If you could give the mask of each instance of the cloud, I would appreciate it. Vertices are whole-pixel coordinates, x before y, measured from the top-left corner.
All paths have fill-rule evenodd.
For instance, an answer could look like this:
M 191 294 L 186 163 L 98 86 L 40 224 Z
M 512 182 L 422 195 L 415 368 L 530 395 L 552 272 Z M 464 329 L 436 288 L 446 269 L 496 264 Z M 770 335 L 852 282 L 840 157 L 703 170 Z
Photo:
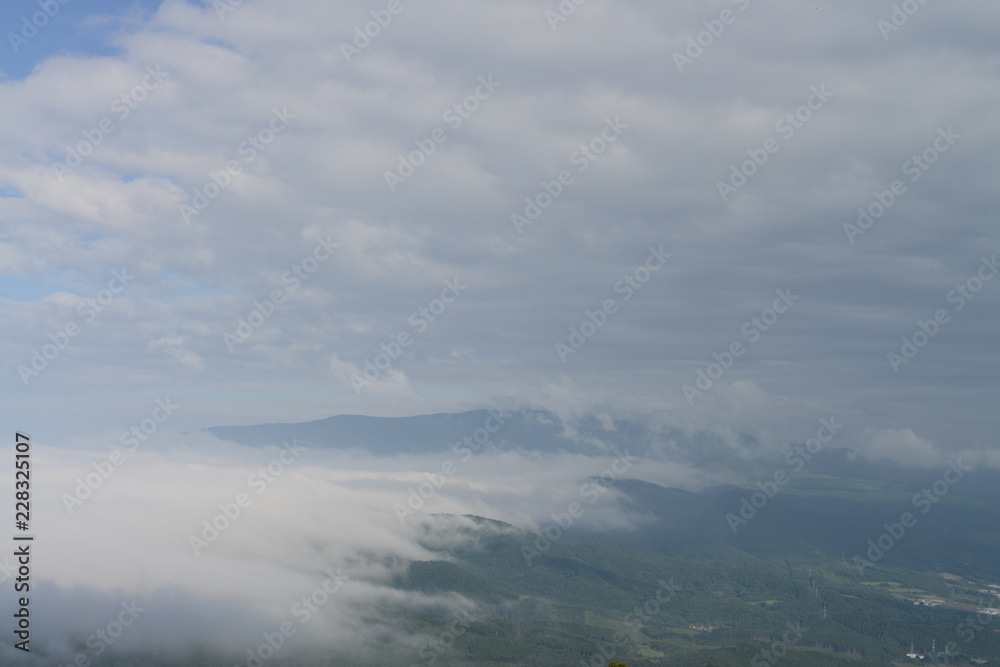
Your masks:
M 123 594 L 147 595 L 169 611 L 197 598 L 207 611 L 178 634 L 197 644 L 211 615 L 241 605 L 240 627 L 265 629 L 338 562 L 354 577 L 311 632 L 387 645 L 385 605 L 403 605 L 386 583 L 406 559 L 436 557 L 449 529 L 426 518 L 434 513 L 482 514 L 526 528 L 545 526 L 614 456 L 516 451 L 476 456 L 418 511 L 425 528 L 400 524 L 394 509 L 450 456 L 382 458 L 315 452 L 288 471 L 200 558 L 191 552 L 186 538 L 233 500 L 272 453 L 174 434 L 221 424 L 306 421 L 341 414 L 398 416 L 492 405 L 544 406 L 559 418 L 558 428 L 605 454 L 622 416 L 653 415 L 662 431 L 636 477 L 688 489 L 713 482 L 684 461 L 720 455 L 750 458 L 805 440 L 829 414 L 860 436 L 865 457 L 931 466 L 963 448 L 994 464 L 998 282 L 988 280 L 958 311 L 948 297 L 996 251 L 997 107 L 993 51 L 1000 6 L 987 0 L 955 7 L 930 3 L 887 40 L 877 28 L 887 9 L 834 1 L 752 3 L 681 73 L 674 59 L 718 12 L 701 4 L 589 1 L 553 29 L 545 13 L 555 2 L 432 0 L 411 3 L 349 60 L 344 48 L 373 17 L 365 2 L 245 1 L 220 18 L 213 3 L 166 0 L 140 6 L 123 17 L 76 18 L 73 2 L 47 28 L 58 54 L 37 39 L 0 81 L 0 355 L 0 392 L 10 423 L 31 433 L 43 452 L 51 548 L 40 556 L 54 600 L 112 610 Z M 156 401 L 169 397 L 182 407 L 70 517 L 59 498 L 94 470 L 92 457 L 150 419 Z M 897 374 L 886 357 L 943 307 L 952 319 Z M 692 407 L 681 389 L 739 342 L 746 349 Z M 853 244 L 843 230 L 897 180 L 907 189 Z M 554 346 L 611 301 L 616 312 L 564 363 Z M 278 290 L 285 297 L 246 342 L 231 349 L 224 336 Z M 358 394 L 350 383 L 403 331 L 414 340 Z M 582 519 L 583 528 L 630 522 L 611 489 Z M 411 316 L 441 298 L 444 281 L 458 279 L 470 287 L 416 331 Z M 927 168 L 912 166 L 947 127 L 961 136 Z M 136 277 L 113 300 L 82 310 L 123 269 Z M 673 258 L 639 287 L 637 268 L 661 244 Z M 776 289 L 802 295 L 788 314 L 769 319 Z M 320 237 L 341 247 L 312 271 L 307 264 Z M 464 600 L 414 598 L 404 604 L 463 608 Z M 393 191 L 385 179 L 404 162 L 414 171 Z M 723 202 L 717 185 L 740 175 L 747 181 Z M 819 109 L 799 110 L 823 86 L 833 94 Z M 487 99 L 475 96 L 482 76 L 501 82 Z M 51 353 L 71 324 L 80 329 L 55 355 Z M 614 142 L 601 135 L 609 122 L 624 127 Z M 65 616 L 64 634 L 90 633 Z M 535 218 L 519 235 L 511 215 Z M 27 385 L 19 369 L 42 367 Z
M 242 3 L 221 20 L 213 6 L 170 0 L 129 14 L 122 32 L 106 16 L 82 28 L 112 39 L 118 51 L 42 57 L 28 75 L 4 80 L 0 198 L 2 278 L 13 296 L 30 280 L 44 295 L 18 299 L 1 323 L 7 376 L 74 315 L 47 296 L 93 297 L 116 267 L 133 271 L 138 279 L 26 393 L 8 387 L 7 405 L 40 423 L 52 405 L 70 406 L 74 428 L 43 426 L 54 439 L 123 426 L 128 417 L 101 409 L 110 402 L 139 414 L 145 386 L 185 387 L 200 405 L 180 418 L 191 428 L 268 417 L 289 420 L 340 413 L 399 414 L 464 407 L 465 399 L 428 405 L 424 396 L 532 396 L 533 387 L 584 386 L 593 399 L 678 414 L 689 410 L 680 387 L 743 335 L 740 328 L 790 285 L 802 301 L 752 343 L 705 402 L 739 415 L 737 428 L 774 438 L 784 418 L 794 431 L 828 410 L 880 429 L 904 424 L 945 444 L 955 438 L 986 447 L 993 425 L 988 366 L 970 360 L 993 358 L 976 333 L 994 331 L 997 293 L 990 284 L 904 371 L 905 383 L 879 362 L 916 323 L 933 315 L 955 283 L 969 276 L 996 236 L 989 205 L 997 134 L 987 111 L 997 100 L 982 58 L 981 28 L 1000 18 L 989 2 L 938 21 L 944 9 L 928 6 L 888 41 L 875 29 L 880 11 L 823 1 L 797 12 L 793 31 L 785 7 L 753 4 L 683 73 L 672 58 L 710 17 L 698 9 L 651 3 L 588 3 L 552 31 L 543 6 L 526 0 L 473 9 L 455 0 L 408 5 L 350 62 L 342 48 L 371 17 L 367 7 L 306 1 Z M 471 286 L 408 347 L 377 386 L 357 397 L 330 360 L 360 368 L 456 275 Z M 949 125 L 962 136 L 854 246 L 843 237 L 842 225 L 901 173 L 901 165 Z M 275 289 L 289 290 L 288 299 L 234 354 L 221 337 Z M 610 298 L 619 312 L 565 364 L 553 345 Z M 716 185 L 772 134 L 782 145 L 728 202 L 720 201 Z M 311 252 L 317 229 L 343 245 L 293 293 L 281 277 Z M 509 219 L 565 169 L 574 179 L 521 235 Z M 674 258 L 629 298 L 615 286 L 661 244 Z M 447 135 L 394 192 L 384 179 L 438 129 Z M 822 85 L 833 95 L 788 138 L 774 128 Z M 82 162 L 60 180 L 52 165 L 87 143 Z M 605 150 L 597 140 L 609 117 L 629 126 Z M 187 225 L 178 210 L 199 193 L 207 202 Z M 486 99 L 475 98 L 481 76 L 501 83 Z M 766 406 L 738 387 L 758 386 L 780 409 Z M 928 104 L 925 81 L 948 82 Z M 276 110 L 289 118 L 279 133 L 268 128 Z M 777 80 L 770 67 L 779 49 L 786 68 Z
M 406 616 L 461 617 L 476 613 L 475 603 L 454 594 L 426 594 L 397 588 L 413 561 L 450 560 L 452 549 L 474 547 L 482 536 L 513 530 L 540 531 L 573 501 L 587 508 L 573 526 L 576 531 L 629 528 L 638 521 L 609 479 L 631 478 L 696 490 L 711 481 L 689 466 L 660 459 L 620 459 L 618 454 L 588 456 L 570 452 L 542 453 L 533 449 L 460 451 L 443 446 L 442 451 L 420 455 L 373 456 L 359 450 L 314 449 L 297 443 L 250 449 L 200 433 L 184 435 L 160 429 L 132 452 L 109 440 L 77 442 L 73 450 L 36 446 L 32 465 L 44 472 L 35 489 L 38 534 L 49 536 L 33 560 L 49 638 L 45 659 L 68 660 L 85 646 L 85 639 L 115 620 L 122 603 L 135 603 L 144 610 L 123 636 L 117 650 L 146 649 L 158 644 L 179 655 L 198 645 L 241 654 L 286 620 L 298 625 L 302 612 L 294 606 L 334 574 L 346 577 L 288 647 L 293 653 L 320 647 L 373 660 L 372 651 L 404 656 L 416 652 L 427 637 L 405 623 Z M 510 522 L 515 528 L 475 523 L 466 514 Z M 602 487 L 593 485 L 612 471 Z
M 930 440 L 919 437 L 911 429 L 882 429 L 868 428 L 860 436 L 860 453 L 869 460 L 888 461 L 905 465 L 921 467 L 930 467 L 940 465 L 944 459 L 943 453 Z
M 184 367 L 194 370 L 204 370 L 206 366 L 203 360 L 196 354 L 184 348 L 184 343 L 183 339 L 176 337 L 165 337 L 157 340 L 151 341 L 149 345 L 151 350 L 161 349 L 171 356 L 178 360 Z

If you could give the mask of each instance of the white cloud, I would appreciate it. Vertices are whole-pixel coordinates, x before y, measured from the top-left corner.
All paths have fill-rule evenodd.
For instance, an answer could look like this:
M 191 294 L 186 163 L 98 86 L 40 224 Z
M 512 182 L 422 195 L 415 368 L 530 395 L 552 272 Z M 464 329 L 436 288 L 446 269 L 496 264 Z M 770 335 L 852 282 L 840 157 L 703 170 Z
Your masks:
M 911 429 L 885 429 L 867 428 L 862 434 L 860 440 L 860 451 L 863 456 L 872 460 L 887 461 L 921 467 L 930 467 L 938 465 L 944 460 L 943 454 L 930 440 L 919 437 Z
M 857 26 L 874 26 L 878 11 L 825 1 L 800 12 L 804 25 L 785 29 L 789 8 L 753 6 L 683 75 L 671 59 L 705 17 L 699 9 L 652 3 L 589 3 L 553 32 L 540 5 L 526 0 L 474 8 L 454 0 L 408 5 L 352 63 L 340 51 L 371 8 L 307 0 L 243 3 L 221 21 L 212 7 L 171 0 L 146 17 L 133 12 L 116 56 L 59 55 L 44 61 L 25 79 L 0 81 L 0 138 L 9 149 L 0 160 L 0 189 L 21 195 L 0 198 L 2 275 L 85 297 L 98 290 L 109 267 L 129 266 L 140 278 L 68 361 L 53 365 L 31 396 L 14 391 L 4 398 L 31 419 L 41 419 L 49 405 L 75 405 L 78 428 L 98 430 L 115 426 L 95 401 L 99 394 L 127 406 L 150 384 L 184 386 L 202 396 L 199 426 L 243 420 L 263 411 L 256 402 L 212 399 L 225 387 L 261 381 L 312 386 L 330 382 L 329 357 L 360 367 L 384 337 L 398 332 L 445 278 L 461 275 L 471 289 L 406 352 L 383 390 L 401 398 L 390 408 L 403 413 L 420 405 L 410 385 L 495 395 L 568 380 L 600 397 L 656 410 L 684 410 L 679 390 L 693 368 L 740 336 L 740 323 L 766 305 L 773 290 L 794 281 L 804 300 L 734 366 L 724 385 L 760 387 L 780 408 L 718 394 L 742 427 L 776 438 L 782 419 L 834 409 L 866 425 L 911 424 L 942 442 L 949 429 L 980 445 L 995 426 L 957 416 L 963 405 L 990 405 L 982 366 L 964 360 L 991 356 L 963 331 L 992 331 L 996 291 L 986 291 L 907 373 L 921 388 L 895 385 L 876 361 L 918 318 L 926 318 L 996 236 L 989 207 L 996 136 L 988 112 L 996 100 L 974 34 L 1000 17 L 989 2 L 963 13 L 929 6 L 888 44 Z M 920 180 L 892 216 L 906 216 L 914 246 L 898 257 L 900 230 L 886 218 L 854 248 L 840 242 L 840 226 L 945 124 L 968 136 Z M 343 246 L 235 356 L 220 337 L 307 254 L 311 228 L 332 232 Z M 836 94 L 726 206 L 719 201 L 714 184 L 820 83 Z M 575 170 L 571 156 L 616 115 L 630 126 L 520 237 L 509 217 L 563 169 Z M 333 396 L 270 398 L 271 419 L 386 410 L 386 402 L 337 387 Z M 44 340 L 60 311 L 43 298 L 18 303 L 32 329 L 9 322 L 5 359 L 21 359 Z M 612 297 L 621 311 L 569 364 L 561 364 L 551 347 L 586 312 Z M 675 252 L 671 265 L 628 303 L 612 288 L 653 243 Z M 383 174 L 439 126 L 448 136 L 395 194 L 387 189 Z M 107 116 L 116 125 L 81 165 L 59 182 L 50 167 Z M 232 160 L 240 170 L 189 226 L 182 223 L 178 209 Z M 503 84 L 454 130 L 442 115 L 488 74 Z M 151 66 L 169 74 L 122 118 L 111 105 L 139 85 Z M 285 130 L 252 152 L 244 142 L 266 129 L 275 107 L 295 115 Z M 780 44 L 786 68 L 780 80 L 771 76 L 772 44 Z M 79 398 L 78 377 L 102 383 L 102 391 Z M 965 183 L 962 203 L 936 194 Z M 926 80 L 948 86 L 928 103 Z M 149 345 L 167 339 L 183 339 L 183 348 Z M 949 30 L 931 28 L 946 10 Z M 957 363 L 964 379 L 945 384 Z M 902 294 L 898 284 L 924 286 Z

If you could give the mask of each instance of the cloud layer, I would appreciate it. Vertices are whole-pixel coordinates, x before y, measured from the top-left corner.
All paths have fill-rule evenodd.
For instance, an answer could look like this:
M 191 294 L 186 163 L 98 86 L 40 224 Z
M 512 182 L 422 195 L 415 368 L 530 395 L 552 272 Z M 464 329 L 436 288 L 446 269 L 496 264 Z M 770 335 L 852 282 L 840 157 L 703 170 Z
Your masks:
M 112 460 L 107 452 L 36 448 L 31 465 L 42 474 L 34 487 L 33 531 L 46 538 L 34 544 L 32 597 L 35 623 L 46 630 L 38 648 L 42 661 L 71 660 L 79 651 L 94 660 L 101 645 L 100 631 L 134 608 L 116 649 L 160 649 L 182 655 L 201 646 L 234 654 L 258 647 L 262 633 L 272 633 L 287 621 L 296 629 L 292 653 L 319 647 L 378 662 L 376 656 L 412 657 L 430 638 L 413 627 L 409 617 L 461 618 L 477 612 L 476 604 L 454 593 L 426 594 L 397 588 L 413 561 L 448 560 L 454 547 L 474 545 L 481 535 L 501 529 L 459 518 L 471 514 L 502 520 L 535 533 L 552 522 L 551 516 L 577 501 L 586 509 L 573 525 L 574 531 L 628 527 L 638 520 L 619 500 L 616 482 L 627 477 L 695 489 L 710 479 L 689 466 L 622 455 L 594 456 L 524 450 L 501 452 L 492 447 L 389 457 L 299 446 L 247 448 L 200 434 L 185 436 L 160 433 L 134 452 Z M 8 579 L 17 563 L 10 557 L 1 563 Z
M 971 283 L 961 310 L 953 290 L 973 279 L 995 248 L 996 60 L 989 29 L 1000 21 L 996 6 L 983 0 L 955 7 L 924 5 L 892 31 L 892 6 L 746 1 L 708 5 L 594 1 L 563 17 L 557 4 L 525 0 L 469 6 L 455 0 L 400 4 L 398 13 L 357 3 L 244 1 L 230 11 L 170 0 L 118 20 L 90 21 L 83 29 L 102 51 L 52 53 L 21 78 L 2 80 L 0 196 L 4 405 L 54 438 L 128 428 L 144 417 L 154 397 L 170 394 L 186 407 L 175 418 L 181 428 L 254 421 L 317 418 L 337 413 L 409 414 L 475 404 L 489 397 L 571 384 L 622 404 L 724 420 L 730 395 L 752 382 L 781 419 L 803 427 L 833 409 L 857 428 L 906 428 L 950 447 L 985 444 L 993 429 L 997 289 L 992 282 Z M 739 341 L 745 352 L 691 405 L 682 389 Z M 357 394 L 355 377 L 402 337 L 408 340 Z M 776 321 L 766 312 L 780 289 L 799 297 Z M 644 270 L 650 248 L 673 255 L 655 272 Z M 950 318 L 933 337 L 919 338 L 940 309 Z M 121 292 L 109 292 L 114 270 L 134 276 Z M 323 261 L 314 259 L 325 238 L 340 246 Z M 445 304 L 446 280 L 467 286 Z M 562 359 L 556 347 L 582 341 Z

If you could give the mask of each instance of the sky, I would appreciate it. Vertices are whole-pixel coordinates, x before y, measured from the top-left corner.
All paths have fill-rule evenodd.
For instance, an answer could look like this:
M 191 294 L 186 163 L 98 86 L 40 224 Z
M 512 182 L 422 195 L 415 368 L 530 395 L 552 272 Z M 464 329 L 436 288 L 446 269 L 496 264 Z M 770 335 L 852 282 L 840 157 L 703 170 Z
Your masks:
M 426 472 L 441 469 L 441 456 L 384 459 L 313 451 L 273 487 L 239 527 L 199 557 L 188 539 L 280 451 L 248 450 L 195 432 L 211 426 L 314 420 L 340 414 L 402 416 L 499 406 L 545 408 L 565 419 L 585 414 L 644 416 L 682 432 L 744 433 L 773 451 L 815 435 L 822 418 L 844 425 L 836 442 L 884 459 L 934 468 L 959 451 L 996 467 L 999 279 L 997 208 L 1000 5 L 984 0 L 950 3 L 760 0 L 394 1 L 243 0 L 138 2 L 10 1 L 0 17 L 0 421 L 38 444 L 40 522 L 58 547 L 41 556 L 52 633 L 49 648 L 73 656 L 65 637 L 95 629 L 76 609 L 114 610 L 136 595 L 150 603 L 147 628 L 171 626 L 190 645 L 211 629 L 226 648 L 241 648 L 287 614 L 297 591 L 312 591 L 332 562 L 354 577 L 314 631 L 317 643 L 370 637 L 391 626 L 379 609 L 464 608 L 466 600 L 404 598 L 387 585 L 399 560 L 429 558 L 455 531 L 426 512 L 403 525 L 391 509 Z M 535 529 L 614 459 L 562 452 L 539 466 L 529 453 L 476 458 L 427 508 L 436 512 L 480 514 Z M 63 500 L 117 448 L 135 454 L 82 508 Z M 648 481 L 691 489 L 712 482 L 684 464 L 662 459 L 631 468 Z M 596 505 L 584 521 L 593 526 L 628 524 L 613 506 Z M 122 641 L 140 644 L 153 633 L 138 626 Z M 332 505 L 354 508 L 341 517 L 308 509 Z M 398 650 L 414 650 L 421 638 L 404 636 Z
M 987 445 L 995 432 L 998 284 L 976 278 L 994 275 L 997 67 L 994 35 L 1000 12 L 991 2 L 927 3 L 910 15 L 885 2 L 587 2 L 570 11 L 553 2 L 470 3 L 438 1 L 393 5 L 248 0 L 241 3 L 68 3 L 43 22 L 37 2 L 5 5 L 0 174 L 0 280 L 4 420 L 53 441 L 128 430 L 167 395 L 183 406 L 170 421 L 179 431 L 224 424 L 316 419 L 336 414 L 400 415 L 468 409 L 506 398 L 533 404 L 621 406 L 693 425 L 727 419 L 746 432 L 778 430 L 793 438 L 822 414 L 837 414 L 859 434 L 868 428 L 908 429 L 949 449 Z

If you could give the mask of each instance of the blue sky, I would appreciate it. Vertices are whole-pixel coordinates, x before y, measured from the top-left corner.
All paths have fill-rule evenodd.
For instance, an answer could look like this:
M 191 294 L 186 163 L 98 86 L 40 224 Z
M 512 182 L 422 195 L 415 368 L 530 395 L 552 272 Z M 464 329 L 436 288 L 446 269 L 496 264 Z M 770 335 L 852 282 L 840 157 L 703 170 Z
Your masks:
M 31 20 L 41 9 L 38 1 L 12 0 L 0 8 L 0 25 L 3 29 L 4 45 L 0 52 L 0 70 L 7 78 L 21 79 L 28 75 L 37 64 L 52 56 L 67 55 L 76 57 L 113 56 L 121 52 L 114 37 L 121 31 L 130 29 L 154 12 L 160 3 L 120 0 L 96 0 L 92 2 L 73 0 L 63 5 L 56 3 L 60 10 L 28 42 L 12 44 L 10 33 L 22 37 L 31 31 L 22 24 L 25 17 Z

